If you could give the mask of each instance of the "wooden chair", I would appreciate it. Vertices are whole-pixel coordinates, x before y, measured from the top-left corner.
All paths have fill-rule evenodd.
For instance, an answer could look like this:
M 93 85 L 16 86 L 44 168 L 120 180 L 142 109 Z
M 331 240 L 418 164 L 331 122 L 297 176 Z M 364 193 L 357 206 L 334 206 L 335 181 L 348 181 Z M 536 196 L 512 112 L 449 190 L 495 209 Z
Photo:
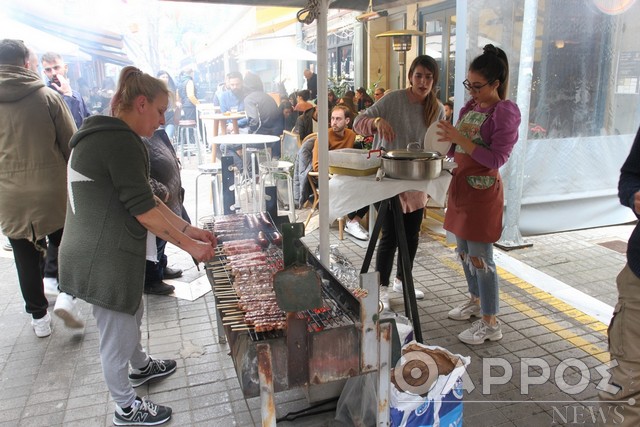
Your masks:
M 318 191 L 316 183 L 319 176 L 319 172 L 310 171 L 307 175 L 308 181 L 311 187 L 312 193 L 314 200 L 310 211 L 305 222 L 305 230 L 308 225 L 313 214 L 317 208 L 319 202 Z
M 307 140 L 312 139 L 312 138 L 317 139 L 317 132 L 315 132 L 308 135 L 300 142 L 300 146 L 306 142 Z

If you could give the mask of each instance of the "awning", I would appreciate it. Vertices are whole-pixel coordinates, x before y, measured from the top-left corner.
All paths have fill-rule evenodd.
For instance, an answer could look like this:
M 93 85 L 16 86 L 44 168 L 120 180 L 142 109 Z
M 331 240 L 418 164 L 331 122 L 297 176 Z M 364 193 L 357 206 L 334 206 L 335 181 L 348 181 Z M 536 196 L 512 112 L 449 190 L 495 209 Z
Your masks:
M 209 43 L 199 48 L 195 53 L 195 62 L 201 63 L 213 60 L 232 48 L 250 36 L 255 25 L 255 8 L 250 8 L 246 10 L 241 10 L 236 16 L 229 16 L 229 26 L 218 29 L 219 37 L 212 37 Z
M 232 5 L 268 6 L 281 7 L 290 7 L 303 8 L 308 6 L 308 0 L 266 0 L 264 1 L 258 0 L 189 0 L 177 0 L 180 1 L 185 1 L 193 3 L 222 3 Z M 335 0 L 330 4 L 330 8 L 337 9 L 366 10 L 369 4 L 369 0 Z M 377 4 L 390 4 L 391 2 L 378 0 L 373 2 L 374 9 Z
M 122 49 L 124 45 L 123 36 L 113 32 L 93 27 L 85 26 L 61 17 L 56 17 L 43 11 L 30 8 L 22 3 L 19 7 L 10 3 L 5 6 L 7 15 L 13 19 L 38 30 L 77 45 L 81 51 L 106 62 L 118 65 L 129 65 L 134 64 Z M 51 49 L 57 52 L 58 49 Z
M 242 53 L 238 58 L 245 61 L 250 60 L 292 60 L 313 61 L 317 60 L 316 54 L 307 50 L 293 46 L 276 45 L 274 46 L 264 46 L 256 47 Z
M 300 9 L 299 8 L 265 7 L 256 7 L 256 20 L 257 28 L 252 34 L 252 38 L 269 34 L 273 34 L 288 27 L 298 23 L 297 14 Z
M 55 51 L 67 58 L 73 58 L 83 60 L 91 60 L 90 56 L 80 50 L 79 46 L 75 44 L 54 36 L 19 22 L 13 21 L 0 15 L 0 27 L 5 35 L 15 39 L 22 40 L 29 49 L 39 54 L 49 51 Z

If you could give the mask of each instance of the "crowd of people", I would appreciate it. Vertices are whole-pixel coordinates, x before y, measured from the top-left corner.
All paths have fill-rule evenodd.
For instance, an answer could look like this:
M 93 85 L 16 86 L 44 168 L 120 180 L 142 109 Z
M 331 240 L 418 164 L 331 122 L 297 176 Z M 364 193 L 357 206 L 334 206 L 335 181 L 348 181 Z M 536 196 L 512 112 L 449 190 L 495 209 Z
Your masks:
M 167 295 L 175 289 L 162 280 L 181 276 L 182 271 L 169 268 L 164 252 L 167 241 L 190 254 L 197 263 L 212 259 L 217 241 L 211 232 L 192 226 L 184 208 L 180 168 L 172 142 L 176 122 L 194 119 L 199 101 L 192 69 L 184 69 L 176 85 L 168 72 L 161 70 L 152 76 L 130 65 L 122 69 L 106 114 L 92 114 L 67 77 L 68 66 L 60 55 L 48 51 L 39 60 L 20 40 L 0 40 L 0 118 L 7 130 L 0 135 L 0 223 L 14 256 L 22 296 L 36 336 L 43 338 L 52 334 L 48 297 L 57 299 L 53 310 L 69 328 L 85 326 L 76 306 L 77 297 L 90 304 L 100 335 L 99 352 L 104 378 L 116 406 L 113 421 L 115 425 L 157 425 L 170 420 L 172 409 L 139 397 L 133 388 L 175 372 L 176 360 L 153 358 L 141 346 L 142 298 L 144 293 Z M 459 321 L 479 318 L 457 337 L 466 344 L 475 345 L 503 338 L 499 315 L 499 286 L 492 246 L 501 235 L 504 198 L 499 168 L 507 162 L 516 143 L 521 119 L 518 106 L 507 98 L 509 66 L 505 51 L 489 44 L 470 64 L 464 85 L 470 96 L 454 124 L 452 103 L 438 101 L 435 90 L 440 76 L 437 62 L 427 54 L 416 57 L 408 69 L 409 88 L 391 91 L 376 87 L 371 97 L 363 87 L 339 97 L 329 90 L 329 150 L 355 147 L 357 135 L 373 137 L 373 148 L 403 149 L 408 141 L 423 141 L 428 127 L 437 122 L 439 141 L 452 143 L 447 155 L 457 163 L 449 189 L 444 228 L 455 236 L 470 299 L 447 313 L 449 318 Z M 243 132 L 276 135 L 291 129 L 303 139 L 317 131 L 317 75 L 305 69 L 307 88 L 278 103 L 266 92 L 257 74 L 230 72 L 214 97 L 222 112 L 246 111 L 246 119 L 237 123 Z M 389 290 L 403 292 L 404 272 L 412 269 L 428 194 L 411 190 L 399 195 L 408 250 L 408 267 L 397 257 L 398 237 L 392 212 L 385 216 L 374 266 L 380 274 L 380 301 L 389 309 Z M 638 137 L 622 172 L 621 201 L 637 212 L 640 208 L 637 173 Z M 636 304 L 630 289 L 638 282 L 638 261 L 632 257 L 618 279 L 621 303 Z M 344 230 L 359 239 L 369 239 L 361 223 L 367 208 L 349 214 Z M 635 396 L 632 386 L 634 360 L 613 372 L 627 396 Z M 318 138 L 302 146 L 310 154 L 308 170 L 318 171 Z M 238 147 L 225 146 L 222 153 L 238 156 Z M 629 247 L 630 253 L 638 252 L 633 234 Z M 47 82 L 38 75 L 38 65 L 42 67 Z M 617 313 L 612 327 L 622 327 Z M 622 343 L 612 340 L 612 354 Z M 424 298 L 424 292 L 415 290 L 416 299 Z M 618 360 L 630 359 L 621 353 Z
M 47 78 L 46 85 L 37 72 L 37 59 L 22 41 L 4 38 L 0 43 L 0 109 L 5 130 L 0 138 L 3 155 L 0 167 L 0 223 L 13 251 L 21 292 L 36 336 L 42 338 L 52 335 L 48 296 L 57 296 L 54 312 L 64 320 L 66 327 L 83 327 L 76 305 L 76 297 L 90 303 L 99 332 L 99 350 L 104 379 L 116 405 L 113 421 L 115 425 L 157 425 L 170 420 L 172 409 L 138 396 L 134 389 L 150 380 L 173 374 L 177 365 L 175 361 L 150 357 L 142 347 L 140 327 L 143 313 L 142 296 L 146 286 L 147 260 L 162 270 L 160 239 L 187 251 L 198 263 L 213 259 L 216 241 L 212 233 L 192 226 L 176 212 L 182 206 L 173 189 L 166 188 L 164 200 L 153 193 L 152 181 L 164 181 L 150 172 L 150 144 L 160 148 L 163 140 L 153 142 L 157 129 L 163 126 L 170 101 L 170 93 L 165 82 L 130 66 L 122 70 L 110 106 L 110 115 L 88 115 L 83 99 L 74 92 L 66 75 L 67 67 L 60 55 L 49 53 L 42 55 L 42 67 Z M 173 188 L 179 187 L 179 181 L 168 185 Z M 55 284 L 45 290 L 45 282 Z

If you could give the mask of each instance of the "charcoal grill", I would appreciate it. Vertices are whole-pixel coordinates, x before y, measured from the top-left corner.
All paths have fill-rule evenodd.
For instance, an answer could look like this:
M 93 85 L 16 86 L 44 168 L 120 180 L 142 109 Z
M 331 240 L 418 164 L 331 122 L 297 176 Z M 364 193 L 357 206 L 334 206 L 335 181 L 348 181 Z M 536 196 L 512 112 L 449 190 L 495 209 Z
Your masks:
M 390 360 L 390 332 L 387 325 L 379 326 L 378 321 L 378 273 L 367 273 L 360 276 L 360 286 L 367 291 L 365 297 L 358 299 L 331 274 L 299 239 L 305 233 L 302 224 L 283 224 L 284 259 L 304 259 L 321 277 L 322 304 L 318 307 L 286 313 L 286 329 L 257 332 L 249 325 L 245 328 L 238 328 L 223 322 L 225 313 L 219 306 L 223 300 L 215 296 L 220 339 L 228 342 L 241 389 L 246 398 L 261 396 L 263 403 L 263 418 L 275 417 L 275 409 L 273 405 L 273 393 L 299 387 L 304 387 L 310 400 L 320 400 L 328 398 L 327 393 L 339 393 L 347 378 L 381 369 L 382 378 Z M 234 279 L 227 268 L 208 268 L 207 275 L 215 294 L 221 286 L 227 289 Z M 387 411 L 387 401 L 382 399 L 386 394 L 384 384 L 381 392 L 381 412 Z M 297 248 L 297 256 L 287 255 L 288 247 Z M 381 365 L 380 341 L 384 341 Z M 379 339 L 382 328 L 384 339 Z M 219 259 L 220 264 L 224 265 L 224 259 Z

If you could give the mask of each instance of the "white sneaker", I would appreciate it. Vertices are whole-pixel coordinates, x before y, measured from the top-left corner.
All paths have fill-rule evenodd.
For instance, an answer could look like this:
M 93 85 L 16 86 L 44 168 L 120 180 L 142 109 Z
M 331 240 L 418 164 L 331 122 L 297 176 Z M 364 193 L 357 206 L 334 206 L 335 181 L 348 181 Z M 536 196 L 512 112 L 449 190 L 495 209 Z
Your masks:
M 394 278 L 393 291 L 401 293 L 403 293 L 403 282 L 398 279 L 399 278 Z M 425 298 L 424 297 L 424 293 L 421 291 L 415 288 L 414 284 L 415 297 L 420 300 Z
M 56 301 L 54 309 L 54 314 L 63 319 L 66 327 L 73 328 L 80 328 L 84 327 L 84 322 L 80 319 L 76 301 L 72 296 L 61 291 Z
M 357 239 L 362 240 L 368 240 L 369 236 L 368 232 L 364 229 L 358 221 L 347 221 L 345 225 L 344 231 L 351 235 Z
M 390 310 L 390 305 L 388 291 L 388 287 L 384 286 L 380 286 L 379 294 L 379 298 L 380 302 L 382 302 L 383 306 L 383 310 Z
M 460 333 L 457 337 L 464 343 L 472 345 L 478 345 L 484 343 L 485 340 L 496 341 L 502 339 L 501 325 L 499 321 L 493 327 L 489 325 L 482 319 L 472 322 L 472 326 L 468 329 Z
M 31 323 L 34 329 L 36 336 L 40 338 L 46 337 L 51 335 L 52 331 L 51 326 L 51 317 L 48 311 L 45 316 L 39 319 L 32 319 Z
M 454 308 L 448 312 L 448 318 L 455 320 L 467 320 L 471 317 L 480 317 L 481 313 L 480 305 L 474 302 L 470 298 L 470 300 Z
M 59 294 L 58 286 L 58 282 L 56 278 L 46 277 L 43 278 L 44 290 L 45 296 L 50 297 L 57 297 Z

